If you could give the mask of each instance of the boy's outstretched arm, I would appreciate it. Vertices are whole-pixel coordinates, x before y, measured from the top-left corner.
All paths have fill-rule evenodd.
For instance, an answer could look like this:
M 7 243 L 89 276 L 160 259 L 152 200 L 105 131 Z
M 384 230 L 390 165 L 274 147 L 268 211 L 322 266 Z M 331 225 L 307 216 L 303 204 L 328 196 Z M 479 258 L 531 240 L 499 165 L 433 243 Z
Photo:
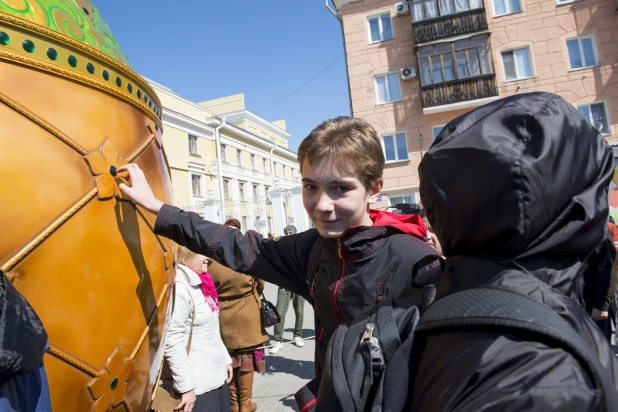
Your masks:
M 309 299 L 309 295 L 306 277 L 306 269 L 309 253 L 318 236 L 317 231 L 310 231 L 302 234 L 281 237 L 276 241 L 263 239 L 257 232 L 251 231 L 242 234 L 236 229 L 201 219 L 197 214 L 189 213 L 170 205 L 165 205 L 155 197 L 141 169 L 135 163 L 118 168 L 118 172 L 127 172 L 131 187 L 121 183 L 120 188 L 126 196 L 150 212 L 158 215 L 155 227 L 155 232 L 170 239 L 194 252 L 208 256 L 237 272 L 246 273 L 283 287 Z

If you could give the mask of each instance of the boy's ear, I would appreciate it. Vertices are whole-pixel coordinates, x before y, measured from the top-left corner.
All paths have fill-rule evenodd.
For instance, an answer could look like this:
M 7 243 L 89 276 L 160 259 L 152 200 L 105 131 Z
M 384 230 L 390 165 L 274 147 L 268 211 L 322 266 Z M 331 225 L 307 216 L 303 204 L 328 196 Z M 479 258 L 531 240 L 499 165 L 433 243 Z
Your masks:
M 369 189 L 370 198 L 369 196 L 369 203 L 372 204 L 376 203 L 383 186 L 383 181 L 384 180 L 380 179 Z

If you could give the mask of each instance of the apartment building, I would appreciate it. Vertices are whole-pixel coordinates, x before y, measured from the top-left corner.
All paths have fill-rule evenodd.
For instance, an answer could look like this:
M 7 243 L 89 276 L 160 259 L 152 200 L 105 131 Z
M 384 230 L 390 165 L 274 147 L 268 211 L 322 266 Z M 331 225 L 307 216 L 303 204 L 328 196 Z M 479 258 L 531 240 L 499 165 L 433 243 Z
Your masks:
M 377 129 L 382 139 L 386 160 L 383 206 L 421 201 L 418 194 L 418 165 L 423 155 L 446 124 L 451 120 L 474 108 L 502 97 L 524 92 L 545 91 L 558 94 L 578 108 L 611 143 L 618 143 L 618 22 L 614 0 L 414 0 L 407 2 L 376 0 L 333 0 L 343 26 L 353 115 L 367 120 Z
M 161 85 L 151 82 L 163 105 L 163 141 L 172 175 L 173 198 L 176 206 L 198 213 L 207 219 L 221 223 L 230 218 L 236 218 L 242 223 L 243 231 L 255 230 L 264 235 L 270 234 L 283 235 L 283 227 L 289 223 L 294 223 L 305 230 L 309 228 L 309 220 L 302 206 L 300 182 L 300 171 L 296 154 L 287 148 L 290 136 L 285 130 L 285 121 L 271 123 L 245 109 L 243 95 L 238 95 L 197 104 L 190 101 Z

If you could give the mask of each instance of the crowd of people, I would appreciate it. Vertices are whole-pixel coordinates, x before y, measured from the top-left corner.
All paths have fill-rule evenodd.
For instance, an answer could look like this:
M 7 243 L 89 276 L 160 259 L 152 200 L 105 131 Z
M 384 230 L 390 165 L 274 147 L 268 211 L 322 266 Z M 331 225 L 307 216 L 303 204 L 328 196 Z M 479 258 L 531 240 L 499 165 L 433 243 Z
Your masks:
M 265 238 L 253 231 L 243 232 L 237 219 L 221 225 L 161 202 L 154 196 L 143 171 L 135 163 L 121 167 L 131 185 L 120 184 L 123 194 L 156 216 L 155 232 L 178 243 L 176 283 L 166 329 L 165 356 L 179 403 L 177 411 L 253 411 L 258 407 L 252 400 L 252 374 L 265 372 L 264 332 L 260 298 L 265 280 L 279 286 L 277 307 L 283 318 L 291 300 L 297 317 L 294 339 L 302 342 L 302 299 L 313 305 L 315 330 L 315 378 L 294 394 L 300 411 L 379 410 L 503 410 L 618 410 L 618 365 L 610 343 L 611 319 L 615 319 L 616 248 L 618 231 L 609 220 L 608 187 L 614 173 L 614 154 L 603 137 L 574 107 L 552 93 L 530 93 L 505 98 L 474 110 L 450 122 L 423 156 L 419 169 L 422 216 L 391 213 L 372 209 L 382 189 L 385 162 L 380 138 L 368 122 L 344 116 L 326 121 L 314 129 L 299 147 L 304 206 L 315 228 L 301 233 L 289 226 L 282 237 Z M 275 329 L 275 352 L 281 349 L 283 328 Z

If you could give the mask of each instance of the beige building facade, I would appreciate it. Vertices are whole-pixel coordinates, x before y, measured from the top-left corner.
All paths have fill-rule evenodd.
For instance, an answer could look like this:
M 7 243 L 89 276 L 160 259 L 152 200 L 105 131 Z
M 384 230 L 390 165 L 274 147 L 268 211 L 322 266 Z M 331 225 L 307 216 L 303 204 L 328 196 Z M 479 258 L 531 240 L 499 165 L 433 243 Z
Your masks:
M 376 0 L 334 0 L 343 27 L 353 115 L 369 121 L 381 135 L 387 161 L 382 206 L 404 203 L 419 203 L 417 169 L 424 152 L 428 150 L 436 136 L 449 121 L 476 107 L 497 99 L 519 93 L 545 91 L 558 94 L 574 105 L 597 127 L 610 143 L 618 143 L 618 20 L 614 0 L 424 0 L 404 2 Z
M 172 175 L 174 205 L 198 213 L 209 220 L 221 223 L 233 217 L 240 221 L 244 231 L 255 230 L 264 235 L 271 233 L 282 236 L 284 226 L 291 222 L 304 230 L 310 228 L 309 220 L 302 206 L 300 183 L 300 171 L 296 154 L 287 148 L 290 136 L 285 130 L 285 121 L 271 123 L 252 113 L 245 108 L 242 94 L 200 103 L 193 103 L 161 85 L 151 82 L 163 105 L 163 139 Z

